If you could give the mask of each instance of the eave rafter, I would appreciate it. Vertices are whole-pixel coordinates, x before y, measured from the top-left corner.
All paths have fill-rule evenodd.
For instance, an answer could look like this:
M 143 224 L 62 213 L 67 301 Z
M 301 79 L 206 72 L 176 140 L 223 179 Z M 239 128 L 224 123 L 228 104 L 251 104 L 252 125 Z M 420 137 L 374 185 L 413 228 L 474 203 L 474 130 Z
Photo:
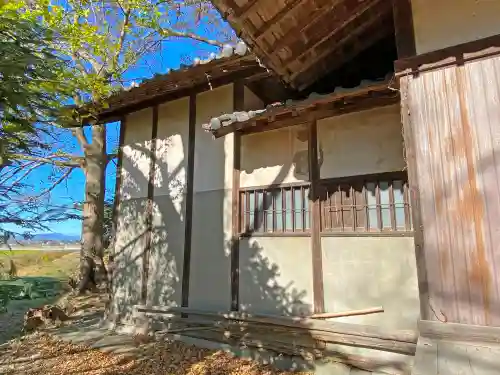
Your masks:
M 215 3 L 238 33 L 248 44 L 266 66 L 274 71 L 287 83 L 297 89 L 312 82 L 304 80 L 297 82 L 298 77 L 319 77 L 332 71 L 319 61 L 333 55 L 345 62 L 346 58 L 371 46 L 370 42 L 377 42 L 389 30 L 384 26 L 384 30 L 364 41 L 359 40 L 360 34 L 364 34 L 364 30 L 372 26 L 377 16 L 383 18 L 392 13 L 392 2 L 385 0 L 287 0 L 280 10 L 265 0 L 248 0 L 243 6 L 238 6 L 234 0 L 214 0 Z M 312 73 L 307 71 L 317 66 L 321 66 L 324 70 Z M 265 20 L 257 24 L 259 17 Z M 347 36 L 347 31 L 353 34 Z

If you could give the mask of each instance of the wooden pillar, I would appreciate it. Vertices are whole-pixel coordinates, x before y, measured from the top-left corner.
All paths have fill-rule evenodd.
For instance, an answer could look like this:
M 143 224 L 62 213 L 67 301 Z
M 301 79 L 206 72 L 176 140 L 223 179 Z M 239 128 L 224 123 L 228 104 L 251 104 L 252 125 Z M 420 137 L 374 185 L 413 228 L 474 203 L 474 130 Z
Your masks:
M 324 300 L 323 277 L 322 258 L 321 235 L 320 191 L 319 186 L 320 175 L 318 159 L 317 121 L 312 121 L 309 127 L 308 148 L 309 166 L 311 186 L 309 200 L 309 206 L 311 209 L 311 234 L 312 256 L 313 282 L 314 308 L 314 313 L 319 313 L 324 312 Z
M 116 244 L 118 222 L 119 206 L 121 198 L 122 171 L 123 159 L 123 149 L 124 141 L 126 126 L 126 117 L 123 117 L 120 122 L 120 128 L 118 149 L 117 162 L 115 185 L 115 195 L 113 205 L 113 218 L 112 216 L 113 226 L 112 230 L 113 236 L 113 240 Z M 113 252 L 114 250 L 114 243 L 113 245 Z
M 233 157 L 232 194 L 232 219 L 231 242 L 231 257 L 230 261 L 231 267 L 230 277 L 231 293 L 231 311 L 239 311 L 239 276 L 240 272 L 239 268 L 240 212 L 239 192 L 240 186 L 241 142 L 241 136 L 238 132 L 234 132 Z M 244 109 L 244 86 L 243 81 L 235 81 L 233 88 L 233 105 L 234 111 L 240 111 Z
M 423 244 L 424 239 L 420 203 L 420 195 L 418 186 L 417 165 L 417 161 L 415 155 L 415 145 L 412 130 L 409 105 L 409 100 L 408 83 L 407 79 L 400 79 L 399 83 L 401 94 L 401 117 L 403 129 L 404 140 L 409 186 L 410 202 L 412 209 L 412 221 L 415 233 L 414 238 L 418 278 L 420 302 L 420 309 L 421 319 L 427 319 L 427 303 L 429 296 L 428 290 L 427 273 L 425 264 Z M 411 0 L 392 0 L 395 31 L 395 35 L 397 50 L 399 59 L 409 58 L 416 55 L 416 48 L 413 21 L 413 16 Z
M 424 244 L 424 231 L 420 201 L 420 196 L 415 145 L 412 126 L 409 105 L 409 99 L 408 78 L 404 77 L 400 79 L 401 103 L 401 115 L 403 127 L 403 132 L 405 148 L 405 155 L 407 166 L 409 187 L 410 201 L 412 209 L 412 221 L 414 229 L 414 240 L 417 270 L 420 304 L 420 309 L 421 319 L 425 320 L 429 319 L 428 312 L 429 289 L 427 277 L 427 268 L 425 259 Z
M 191 94 L 189 100 L 189 117 L 188 152 L 186 194 L 185 223 L 184 248 L 182 282 L 182 292 L 181 303 L 183 307 L 188 307 L 189 303 L 189 293 L 190 271 L 191 258 L 192 238 L 192 223 L 194 192 L 194 177 L 195 155 L 196 123 L 196 94 Z
M 416 49 L 414 32 L 413 19 L 411 0 L 392 0 L 393 8 L 393 13 L 395 32 L 396 45 L 399 59 L 410 57 L 416 55 Z
M 146 211 L 146 221 L 145 244 L 145 248 L 143 253 L 141 297 L 141 302 L 143 305 L 147 303 L 147 290 L 149 274 L 149 258 L 152 246 L 153 228 L 153 215 L 154 193 L 154 181 L 156 161 L 156 151 L 158 122 L 158 105 L 155 105 L 152 109 L 152 128 L 150 152 L 150 159 L 147 198 Z

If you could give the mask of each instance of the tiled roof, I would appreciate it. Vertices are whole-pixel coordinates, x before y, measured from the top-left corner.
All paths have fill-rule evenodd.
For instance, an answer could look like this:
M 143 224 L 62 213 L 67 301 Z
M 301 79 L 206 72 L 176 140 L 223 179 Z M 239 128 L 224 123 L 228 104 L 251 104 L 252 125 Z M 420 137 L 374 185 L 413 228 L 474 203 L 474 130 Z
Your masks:
M 187 90 L 198 85 L 206 85 L 207 89 L 211 89 L 211 81 L 229 74 L 250 69 L 265 69 L 244 43 L 239 41 L 235 46 L 225 45 L 218 54 L 212 53 L 207 59 L 195 58 L 190 65 L 183 64 L 177 69 L 169 69 L 165 74 L 157 74 L 151 78 L 144 80 L 139 84 L 132 82 L 130 86 L 119 91 L 110 96 L 106 103 L 106 108 L 99 113 L 102 118 L 111 117 L 118 113 L 136 110 L 144 103 L 174 94 L 183 90 Z
M 351 88 L 338 87 L 331 93 L 324 95 L 315 93 L 311 93 L 308 98 L 302 100 L 296 101 L 290 99 L 284 102 L 280 102 L 269 105 L 264 109 L 260 109 L 247 111 L 241 111 L 225 114 L 212 118 L 209 122 L 202 125 L 206 131 L 214 132 L 224 127 L 237 123 L 246 122 L 254 118 L 259 118 L 265 116 L 271 116 L 276 113 L 289 109 L 299 109 L 326 98 L 336 95 L 348 94 L 381 82 L 381 81 L 362 80 L 358 86 Z M 385 81 L 389 81 L 392 76 L 392 73 L 390 73 L 385 77 Z
M 129 91 L 134 88 L 139 87 L 143 84 L 154 80 L 167 78 L 165 77 L 174 72 L 179 72 L 186 71 L 194 67 L 211 63 L 220 60 L 224 60 L 237 57 L 241 57 L 251 53 L 250 51 L 245 43 L 241 41 L 234 45 L 235 46 L 227 44 L 223 46 L 219 54 L 214 53 L 210 53 L 208 57 L 204 59 L 199 57 L 195 57 L 192 64 L 180 64 L 178 69 L 169 69 L 164 73 L 161 74 L 157 73 L 151 78 L 144 80 L 139 84 L 134 81 L 127 87 L 124 87 L 122 91 Z M 254 58 L 258 61 L 257 57 Z

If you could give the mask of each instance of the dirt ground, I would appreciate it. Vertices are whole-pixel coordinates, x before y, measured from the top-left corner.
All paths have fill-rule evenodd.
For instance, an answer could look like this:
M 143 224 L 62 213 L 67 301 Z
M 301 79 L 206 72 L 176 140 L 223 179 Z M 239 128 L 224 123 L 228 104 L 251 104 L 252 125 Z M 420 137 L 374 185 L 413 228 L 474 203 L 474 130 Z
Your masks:
M 6 375 L 22 374 L 33 375 L 58 375 L 77 374 L 100 375 L 141 375 L 145 374 L 158 375 L 227 375 L 268 375 L 287 374 L 275 370 L 267 366 L 260 365 L 253 361 L 234 358 L 225 353 L 190 347 L 178 342 L 165 341 L 144 347 L 145 354 L 139 361 L 122 355 L 107 354 L 98 350 L 58 341 L 47 335 L 36 334 L 27 337 L 21 341 L 11 344 L 0 358 L 0 372 Z
M 36 279 L 53 281 L 53 286 L 58 286 L 62 290 L 68 287 L 67 282 L 69 276 L 73 274 L 79 265 L 79 252 L 51 251 L 29 250 L 17 250 L 15 251 L 0 251 L 0 268 L 4 267 L 8 268 L 10 259 L 13 260 L 17 269 L 17 275 L 23 279 Z M 0 313 L 0 345 L 20 335 L 22 328 L 24 314 L 31 308 L 35 308 L 47 304 L 56 304 L 59 297 L 55 293 L 49 297 L 45 297 L 33 299 L 10 300 L 8 304 L 6 312 Z
M 57 339 L 48 331 L 42 331 L 23 336 L 21 334 L 24 313 L 31 307 L 39 307 L 44 304 L 55 304 L 64 309 L 72 319 L 62 328 L 78 333 L 78 321 L 87 316 L 101 316 L 107 303 L 107 294 L 93 294 L 77 297 L 68 293 L 58 298 L 12 301 L 8 304 L 8 312 L 0 315 L 0 374 L 11 375 L 131 375 L 246 375 L 284 375 L 288 374 L 249 360 L 233 358 L 230 354 L 188 346 L 182 343 L 164 340 L 152 342 L 129 338 L 134 350 L 134 355 L 112 354 L 83 345 L 76 345 Z M 63 280 L 78 266 L 78 257 L 73 254 L 46 254 L 26 252 L 26 254 L 16 253 L 19 275 L 53 277 Z
M 71 344 L 57 339 L 49 333 L 41 331 L 11 341 L 0 346 L 0 374 L 11 375 L 25 374 L 30 375 L 144 375 L 255 375 L 286 375 L 290 373 L 278 371 L 268 366 L 261 365 L 254 361 L 235 358 L 225 352 L 209 350 L 186 345 L 180 342 L 165 340 L 152 342 L 134 341 L 137 348 L 137 354 L 133 356 L 116 354 L 109 354 L 99 350 L 80 345 Z M 106 303 L 106 298 L 102 295 L 92 295 L 77 297 L 67 295 L 58 301 L 59 306 L 70 306 L 73 318 L 90 314 L 102 312 Z

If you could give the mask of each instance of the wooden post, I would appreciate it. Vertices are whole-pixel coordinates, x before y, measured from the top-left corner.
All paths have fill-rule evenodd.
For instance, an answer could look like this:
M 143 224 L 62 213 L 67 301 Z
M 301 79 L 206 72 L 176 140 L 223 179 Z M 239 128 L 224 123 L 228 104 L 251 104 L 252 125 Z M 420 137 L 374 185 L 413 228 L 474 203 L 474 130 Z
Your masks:
M 232 222 L 231 245 L 231 270 L 230 274 L 231 296 L 231 311 L 239 311 L 239 246 L 240 224 L 240 204 L 239 200 L 241 152 L 241 137 L 239 133 L 235 131 L 234 135 L 233 154 L 232 198 Z M 235 111 L 240 111 L 244 109 L 244 83 L 240 80 L 234 83 L 233 90 L 233 105 Z
M 413 17 L 411 0 L 392 0 L 395 31 L 395 36 L 398 55 L 399 59 L 410 57 L 416 55 L 416 48 L 414 32 Z
M 420 196 L 418 184 L 417 167 L 417 163 L 415 155 L 415 148 L 410 118 L 408 77 L 402 77 L 399 83 L 401 94 L 401 115 L 403 130 L 408 177 L 410 202 L 412 209 L 412 222 L 415 233 L 414 239 L 420 299 L 420 305 L 421 319 L 428 319 L 427 306 L 429 295 L 423 243 L 424 238 L 420 204 Z M 392 0 L 393 4 L 393 11 L 398 58 L 401 59 L 412 57 L 416 55 L 416 49 L 411 0 Z
M 190 272 L 192 237 L 192 219 L 193 211 L 194 189 L 194 184 L 195 147 L 196 129 L 196 93 L 190 95 L 189 102 L 189 119 L 188 152 L 186 192 L 185 225 L 184 248 L 182 283 L 182 301 L 181 303 L 183 307 L 188 307 L 189 303 L 189 292 Z
M 311 207 L 311 233 L 312 255 L 313 284 L 314 304 L 314 313 L 320 313 L 324 312 L 324 301 L 323 278 L 322 259 L 321 236 L 321 215 L 319 183 L 320 175 L 318 159 L 317 121 L 311 121 L 309 128 L 309 143 L 308 148 L 310 180 L 311 184 L 309 200 L 309 207 Z
M 152 246 L 153 228 L 153 215 L 154 193 L 154 181 L 156 161 L 156 151 L 158 122 L 158 105 L 155 105 L 152 109 L 152 131 L 151 140 L 149 173 L 147 197 L 146 216 L 145 248 L 143 254 L 142 276 L 141 299 L 142 303 L 147 304 L 147 292 L 149 273 L 149 258 Z
M 118 225 L 118 220 L 119 206 L 121 198 L 122 171 L 123 159 L 123 149 L 124 141 L 126 126 L 126 117 L 123 117 L 120 122 L 120 127 L 119 140 L 117 160 L 116 177 L 115 188 L 115 196 L 113 206 L 113 219 L 112 217 L 113 225 L 112 231 L 113 235 L 113 240 L 114 242 L 112 247 L 114 253 L 117 235 Z
M 412 220 L 414 231 L 414 239 L 416 259 L 420 304 L 421 319 L 426 320 L 430 318 L 428 313 L 429 289 L 424 247 L 424 230 L 420 200 L 420 192 L 419 187 L 415 144 L 411 122 L 409 100 L 410 102 L 408 77 L 402 77 L 400 80 L 401 102 L 401 116 L 402 120 L 406 162 L 407 164 L 409 188 L 410 202 L 412 209 Z

